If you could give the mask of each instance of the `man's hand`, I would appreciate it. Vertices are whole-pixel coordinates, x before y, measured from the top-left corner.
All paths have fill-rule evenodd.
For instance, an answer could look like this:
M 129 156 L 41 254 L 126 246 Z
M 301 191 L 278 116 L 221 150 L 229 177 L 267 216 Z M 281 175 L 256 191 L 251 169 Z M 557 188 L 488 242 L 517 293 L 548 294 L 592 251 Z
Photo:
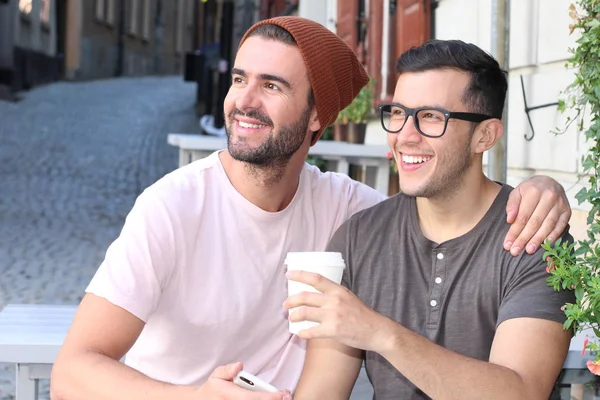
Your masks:
M 288 391 L 281 391 L 277 393 L 257 392 L 253 392 L 239 387 L 232 382 L 236 375 L 244 368 L 241 362 L 231 364 L 219 367 L 212 373 L 205 384 L 198 388 L 197 395 L 197 399 L 215 399 L 226 400 L 230 399 L 249 400 L 293 400 Z
M 290 313 L 289 320 L 295 322 L 307 320 L 320 323 L 320 325 L 312 328 L 300 331 L 299 336 L 304 339 L 325 338 L 333 339 L 347 346 L 359 349 L 379 352 L 386 348 L 386 335 L 383 328 L 395 323 L 367 306 L 349 290 L 316 273 L 295 270 L 287 272 L 286 277 L 291 280 L 308 284 L 322 293 L 304 292 L 290 296 L 283 304 L 287 310 L 297 307 L 302 307 Z
M 505 238 L 504 249 L 509 250 L 514 257 L 519 254 L 524 247 L 529 255 L 534 253 L 547 238 L 553 243 L 566 228 L 571 216 L 571 210 L 563 187 L 557 181 L 545 176 L 535 176 L 519 184 L 511 193 L 506 208 L 507 222 L 512 224 Z

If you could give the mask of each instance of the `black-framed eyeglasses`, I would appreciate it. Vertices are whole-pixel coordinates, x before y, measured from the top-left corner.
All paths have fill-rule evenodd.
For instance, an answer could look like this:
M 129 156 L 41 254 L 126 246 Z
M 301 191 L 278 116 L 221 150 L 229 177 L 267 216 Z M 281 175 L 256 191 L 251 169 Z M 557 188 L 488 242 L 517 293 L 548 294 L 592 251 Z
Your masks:
M 421 135 L 432 138 L 437 138 L 443 136 L 446 131 L 449 119 L 452 118 L 466 121 L 479 123 L 494 118 L 488 115 L 475 113 L 457 112 L 451 112 L 441 108 L 431 107 L 409 108 L 397 103 L 388 103 L 379 106 L 382 127 L 389 133 L 398 133 L 404 128 L 409 116 L 412 116 L 414 124 L 417 130 Z

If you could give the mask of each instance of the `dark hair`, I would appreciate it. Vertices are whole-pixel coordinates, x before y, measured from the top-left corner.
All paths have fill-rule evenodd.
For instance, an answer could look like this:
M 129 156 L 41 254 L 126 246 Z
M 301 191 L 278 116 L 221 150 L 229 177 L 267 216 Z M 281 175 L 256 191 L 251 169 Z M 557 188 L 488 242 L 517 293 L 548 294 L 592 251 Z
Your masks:
M 462 98 L 464 104 L 468 107 L 470 112 L 486 114 L 501 120 L 508 87 L 507 74 L 493 57 L 475 45 L 458 40 L 429 40 L 421 45 L 410 49 L 401 55 L 396 64 L 396 71 L 401 74 L 408 72 L 423 72 L 438 69 L 454 69 L 471 73 L 471 81 Z
M 248 34 L 248 37 L 257 36 L 281 42 L 288 45 L 297 46 L 297 42 L 289 32 L 283 28 L 277 25 L 271 24 L 264 24 L 258 26 Z M 308 108 L 312 109 L 315 104 L 315 100 L 313 91 L 311 86 L 309 91 L 308 104 Z

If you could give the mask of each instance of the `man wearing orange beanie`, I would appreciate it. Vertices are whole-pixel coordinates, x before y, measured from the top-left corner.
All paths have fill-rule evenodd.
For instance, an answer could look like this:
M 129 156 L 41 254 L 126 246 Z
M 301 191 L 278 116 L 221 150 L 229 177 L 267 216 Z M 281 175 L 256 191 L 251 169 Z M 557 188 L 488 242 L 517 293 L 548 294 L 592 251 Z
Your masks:
M 369 80 L 351 49 L 337 36 L 315 22 L 296 17 L 283 17 L 257 23 L 244 35 L 232 71 L 232 84 L 224 103 L 229 148 L 174 171 L 144 191 L 129 214 L 121 234 L 109 248 L 104 261 L 91 282 L 52 372 L 52 394 L 54 399 L 247 399 L 262 400 L 290 399 L 289 392 L 255 393 L 240 388 L 231 382 L 242 367 L 280 389 L 295 390 L 305 356 L 305 341 L 289 333 L 287 318 L 281 306 L 287 295 L 283 261 L 288 251 L 322 251 L 337 228 L 354 213 L 380 202 L 385 196 L 343 175 L 323 172 L 305 162 L 309 149 Z M 516 190 L 514 199 L 521 212 L 557 219 L 547 202 L 539 202 L 540 184 L 547 194 L 560 186 L 537 179 L 529 182 L 523 196 Z M 544 237 L 555 227 L 549 222 L 542 230 L 515 224 L 527 241 L 537 232 Z M 565 199 L 561 211 L 569 212 Z M 124 364 L 117 361 L 126 355 Z

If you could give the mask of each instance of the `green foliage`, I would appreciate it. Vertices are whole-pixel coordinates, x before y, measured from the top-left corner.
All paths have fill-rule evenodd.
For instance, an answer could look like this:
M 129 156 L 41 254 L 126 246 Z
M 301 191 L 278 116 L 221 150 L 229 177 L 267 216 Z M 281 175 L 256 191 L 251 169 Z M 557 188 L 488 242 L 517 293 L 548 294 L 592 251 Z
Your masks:
M 336 119 L 336 123 L 345 125 L 349 123 L 349 121 L 347 109 L 348 107 L 347 108 L 340 111 Z
M 586 327 L 592 327 L 597 338 L 600 338 L 600 245 L 598 239 L 600 231 L 600 194 L 598 186 L 598 179 L 600 171 L 600 13 L 600 0 L 578 0 L 576 4 L 570 6 L 570 15 L 573 20 L 570 33 L 576 31 L 581 34 L 574 49 L 570 49 L 572 55 L 566 65 L 575 71 L 575 79 L 567 89 L 565 98 L 559 102 L 559 111 L 574 110 L 581 118 L 578 127 L 584 134 L 590 146 L 589 152 L 583 156 L 582 163 L 584 175 L 588 177 L 589 186 L 582 189 L 576 196 L 579 203 L 587 203 L 592 206 L 588 216 L 587 239 L 571 244 L 557 242 L 554 246 L 546 243 L 542 246 L 546 251 L 543 258 L 548 261 L 549 283 L 555 290 L 564 289 L 574 289 L 576 297 L 576 304 L 566 304 L 563 309 L 567 318 L 565 328 L 571 327 L 577 332 Z M 595 354 L 595 362 L 600 363 L 599 345 L 595 342 L 589 342 L 586 347 Z M 583 117 L 587 112 L 590 116 L 589 123 Z M 568 126 L 575 119 L 568 119 Z
M 374 82 L 372 79 L 366 86 L 362 88 L 351 104 L 339 113 L 336 122 L 343 124 L 346 124 L 352 122 L 356 124 L 365 123 L 372 107 L 373 94 L 374 90 Z
M 308 163 L 312 165 L 316 166 L 323 172 L 327 172 L 327 168 L 328 164 L 326 160 L 319 156 L 312 155 L 308 155 L 306 161 Z M 321 140 L 333 140 L 332 126 L 328 126 L 324 131 L 320 139 Z
M 312 155 L 308 155 L 306 161 L 307 163 L 315 166 L 319 168 L 322 172 L 326 172 L 328 171 L 327 166 L 327 161 L 320 157 Z
M 332 126 L 327 126 L 329 127 L 325 128 L 321 137 L 320 140 L 333 140 L 333 137 Z

